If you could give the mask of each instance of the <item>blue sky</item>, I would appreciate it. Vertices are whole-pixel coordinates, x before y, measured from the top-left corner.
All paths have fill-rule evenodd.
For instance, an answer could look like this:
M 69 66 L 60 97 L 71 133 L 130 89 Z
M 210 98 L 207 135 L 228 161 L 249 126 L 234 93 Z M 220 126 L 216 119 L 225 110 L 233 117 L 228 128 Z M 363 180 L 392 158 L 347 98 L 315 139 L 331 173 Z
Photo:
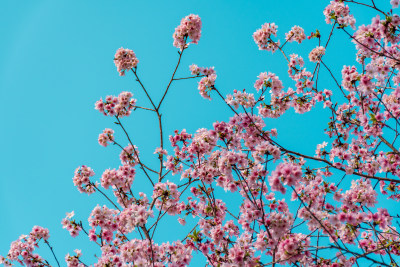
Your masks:
M 251 36 L 264 22 L 275 22 L 278 26 L 278 38 L 284 41 L 284 34 L 294 25 L 302 25 L 307 35 L 318 28 L 326 39 L 330 26 L 325 24 L 322 12 L 328 1 L 160 1 L 79 1 L 75 0 L 61 1 L 49 0 L 21 1 L 3 0 L 0 12 L 1 33 L 0 52 L 0 97 L 1 143 L 0 164 L 2 171 L 0 179 L 0 210 L 2 214 L 0 225 L 0 254 L 4 255 L 8 252 L 9 244 L 23 234 L 27 234 L 35 224 L 49 228 L 52 243 L 59 258 L 63 260 L 66 253 L 78 248 L 82 249 L 88 263 L 93 263 L 93 253 L 101 254 L 90 242 L 81 237 L 74 239 L 59 224 L 67 211 L 75 210 L 76 218 L 86 222 L 91 210 L 97 203 L 106 204 L 100 196 L 80 194 L 73 185 L 72 179 L 75 168 L 83 164 L 92 166 L 98 178 L 105 169 L 119 167 L 119 150 L 115 147 L 102 148 L 97 142 L 98 134 L 105 128 L 116 128 L 111 118 L 104 117 L 94 109 L 95 101 L 107 95 L 116 95 L 123 91 L 132 91 L 139 105 L 150 106 L 131 75 L 119 77 L 113 62 L 115 51 L 120 47 L 133 49 L 140 61 L 138 68 L 141 79 L 154 99 L 159 100 L 168 81 L 178 57 L 177 50 L 172 44 L 172 34 L 182 18 L 191 13 L 200 15 L 203 23 L 202 36 L 198 45 L 193 45 L 185 53 L 176 77 L 190 76 L 188 66 L 194 63 L 200 66 L 215 66 L 218 75 L 216 86 L 225 94 L 245 88 L 250 92 L 260 72 L 270 71 L 276 73 L 283 81 L 285 87 L 293 87 L 286 75 L 287 67 L 281 55 L 258 50 Z M 174 83 L 163 105 L 164 132 L 166 137 L 176 129 L 185 129 L 192 133 L 199 128 L 210 128 L 214 121 L 227 120 L 232 114 L 215 96 L 213 101 L 204 100 L 198 93 L 195 79 Z M 267 120 L 267 128 L 277 128 L 280 144 L 313 155 L 316 145 L 327 139 L 323 133 L 327 121 L 326 112 L 319 108 L 307 114 L 298 115 L 291 111 L 277 120 Z M 152 154 L 158 143 L 155 117 L 143 111 L 137 111 L 133 116 L 122 120 L 146 161 L 156 163 Z M 336 32 L 325 58 L 339 77 L 342 65 L 354 64 L 355 49 L 343 33 Z M 297 52 L 306 59 L 309 51 L 317 45 L 315 40 L 306 41 L 302 44 L 288 44 L 288 53 Z M 358 22 L 368 23 L 371 16 L 367 9 L 358 8 L 354 13 Z M 171 225 L 166 224 L 160 228 L 161 240 L 174 240 L 175 232 L 167 231 Z M 136 192 L 149 189 L 138 174 L 133 186 Z M 321 73 L 324 88 L 334 87 L 326 73 Z M 116 135 L 123 145 L 127 143 L 120 131 Z M 315 65 L 307 63 L 310 68 Z

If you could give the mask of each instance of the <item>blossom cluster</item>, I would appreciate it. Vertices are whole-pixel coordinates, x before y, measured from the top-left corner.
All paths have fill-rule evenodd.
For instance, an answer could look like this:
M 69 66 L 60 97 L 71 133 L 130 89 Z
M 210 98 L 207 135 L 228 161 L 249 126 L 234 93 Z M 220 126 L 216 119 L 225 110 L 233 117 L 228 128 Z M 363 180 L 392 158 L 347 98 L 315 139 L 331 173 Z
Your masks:
M 234 106 L 236 110 L 239 106 L 240 105 L 246 108 L 250 108 L 255 106 L 256 102 L 253 94 L 246 93 L 245 91 L 241 92 L 241 91 L 234 90 L 234 92 L 233 96 L 231 95 L 227 95 L 226 100 L 225 100 L 228 104 Z
M 212 100 L 211 99 L 210 94 L 211 90 L 213 90 L 217 76 L 214 67 L 206 68 L 196 66 L 198 65 L 192 64 L 190 67 L 191 73 L 194 75 L 200 76 L 201 75 L 206 75 L 199 81 L 198 86 L 198 88 L 200 95 L 206 99 Z
M 192 75 L 201 76 L 199 75 L 204 75 L 206 76 L 210 75 L 215 74 L 215 72 L 214 67 L 199 67 L 195 64 L 192 64 L 189 68 L 190 70 Z
M 128 49 L 125 49 L 121 47 L 117 51 L 114 57 L 114 62 L 121 77 L 125 75 L 125 71 L 128 71 L 134 68 L 136 68 L 139 61 L 133 51 Z
M 387 62 L 389 66 L 395 64 L 396 64 L 398 55 L 398 42 L 400 41 L 400 37 L 395 33 L 397 29 L 400 24 L 400 16 L 396 14 L 394 15 L 385 17 L 385 19 L 380 19 L 379 15 L 378 15 L 372 19 L 371 24 L 367 25 L 361 25 L 354 34 L 354 39 L 351 41 L 355 44 L 357 51 L 358 61 L 360 61 L 367 57 L 371 57 L 373 59 L 378 55 L 382 53 L 387 56 Z M 384 47 L 389 42 L 393 44 L 393 46 Z
M 90 194 L 95 192 L 95 188 L 94 187 L 91 183 L 90 181 L 90 177 L 94 176 L 95 174 L 93 170 L 85 165 L 81 165 L 83 166 L 79 167 L 75 170 L 75 174 L 73 178 L 73 182 L 74 184 L 81 193 L 85 193 Z
M 325 14 L 325 19 L 326 23 L 330 24 L 332 19 L 340 25 L 347 26 L 351 26 L 354 30 L 355 28 L 355 23 L 356 21 L 353 15 L 350 14 L 349 7 L 342 2 L 340 1 L 331 1 L 329 5 L 327 6 L 323 12 L 324 16 Z
M 99 135 L 98 140 L 99 144 L 105 147 L 108 146 L 109 143 L 113 143 L 114 141 L 114 131 L 111 129 L 107 128 L 100 134 Z
M 137 226 L 143 226 L 146 224 L 149 217 L 153 217 L 153 211 L 148 209 L 148 205 L 142 205 L 144 204 L 139 205 L 133 203 L 122 211 L 118 216 L 117 219 L 119 225 L 119 229 L 121 229 L 121 232 L 128 233 L 134 231 Z
M 136 166 L 139 162 L 139 151 L 137 147 L 136 146 L 128 145 L 121 151 L 120 156 L 121 164 L 126 165 L 128 165 L 132 167 Z
M 21 235 L 17 240 L 12 242 L 7 257 L 0 256 L 0 264 L 4 264 L 5 267 L 14 266 L 13 261 L 19 262 L 21 265 L 30 266 L 43 266 L 45 260 L 39 255 L 34 253 L 34 251 L 38 246 L 38 242 L 43 239 L 46 242 L 49 238 L 49 230 L 40 226 L 34 226 L 32 230 L 29 235 Z
M 290 42 L 294 41 L 299 43 L 299 44 L 304 40 L 306 39 L 306 36 L 304 32 L 304 29 L 299 26 L 293 26 L 291 30 L 287 33 L 285 35 L 286 40 L 289 42 Z
M 325 55 L 325 48 L 321 46 L 319 46 L 315 48 L 309 53 L 309 60 L 312 62 L 316 62 L 314 63 L 321 61 L 322 56 Z
M 200 95 L 206 99 L 211 99 L 209 93 L 213 88 L 214 84 L 215 86 L 216 74 L 211 74 L 213 75 L 210 75 L 201 79 L 198 85 L 198 88 Z
M 262 25 L 261 29 L 257 30 L 253 35 L 254 40 L 258 46 L 260 50 L 264 50 L 274 52 L 277 50 L 280 44 L 279 41 L 275 42 L 271 39 L 271 35 L 277 36 L 277 30 L 278 26 L 274 23 L 264 23 L 266 24 Z
M 136 266 L 147 266 L 151 263 L 158 267 L 167 266 L 187 266 L 190 264 L 192 257 L 192 249 L 190 246 L 183 244 L 179 241 L 175 242 L 171 244 L 167 242 L 159 245 L 148 240 L 133 239 L 123 244 L 117 249 L 112 246 L 103 246 L 101 256 L 98 260 L 98 263 L 94 266 L 123 266 L 124 261 L 125 262 L 135 263 Z M 152 250 L 148 251 L 151 246 Z
M 129 190 L 131 187 L 134 180 L 135 174 L 136 172 L 134 168 L 133 168 L 129 165 L 122 165 L 124 166 L 120 166 L 118 170 L 113 169 L 113 170 L 108 169 L 104 171 L 104 172 L 101 178 L 101 186 L 106 189 L 107 189 L 111 186 L 114 188 L 121 190 L 125 192 Z
M 74 251 L 76 255 L 72 256 L 68 253 L 67 254 L 65 257 L 65 260 L 67 264 L 67 267 L 83 267 L 86 265 L 80 261 L 80 256 L 81 258 L 82 254 L 81 250 L 78 249 L 74 250 Z
M 258 80 L 254 83 L 254 88 L 258 91 L 264 88 L 271 88 L 271 93 L 275 95 L 279 94 L 283 88 L 282 82 L 280 81 L 278 76 L 277 76 L 273 73 L 267 72 L 263 72 L 258 76 Z
M 118 225 L 117 221 L 116 216 L 119 212 L 119 211 L 111 209 L 105 206 L 101 207 L 98 204 L 92 211 L 88 220 L 89 224 L 92 228 L 89 233 L 89 238 L 93 241 L 97 240 L 97 236 L 95 233 L 95 228 L 100 226 L 101 230 L 101 237 L 105 242 L 110 243 L 112 242 L 114 236 L 114 232 L 118 229 Z
M 177 188 L 176 184 L 175 184 L 171 182 L 166 182 L 164 183 L 158 183 L 154 186 L 152 198 L 155 199 L 155 206 L 160 210 L 165 211 L 169 214 L 172 215 L 179 213 L 182 208 L 178 203 L 180 199 L 180 194 Z
M 276 168 L 271 174 L 272 175 L 268 177 L 269 184 L 270 182 L 271 189 L 275 191 L 279 191 L 283 194 L 287 193 L 286 192 L 286 188 L 282 184 L 289 186 L 296 186 L 299 182 L 302 176 L 302 172 L 300 167 L 299 166 L 292 163 L 280 163 Z
M 95 109 L 98 110 L 106 116 L 116 116 L 121 117 L 130 115 L 133 108 L 135 107 L 136 103 L 136 99 L 132 98 L 133 94 L 130 92 L 122 92 L 117 96 L 119 97 L 113 96 L 107 96 L 104 101 L 102 99 L 98 100 L 95 104 Z
M 75 221 L 75 220 L 71 218 L 74 216 L 74 211 L 70 212 L 72 213 L 67 213 L 67 216 L 64 218 L 63 219 L 61 223 L 64 229 L 68 230 L 71 236 L 74 237 L 78 236 L 80 231 L 82 230 L 82 227 L 78 224 Z
M 187 47 L 187 38 L 191 38 L 191 43 L 196 44 L 197 44 L 201 36 L 201 31 L 202 23 L 200 17 L 196 15 L 191 14 L 182 19 L 180 24 L 175 30 L 173 37 L 174 40 L 173 45 L 178 48 L 183 49 Z

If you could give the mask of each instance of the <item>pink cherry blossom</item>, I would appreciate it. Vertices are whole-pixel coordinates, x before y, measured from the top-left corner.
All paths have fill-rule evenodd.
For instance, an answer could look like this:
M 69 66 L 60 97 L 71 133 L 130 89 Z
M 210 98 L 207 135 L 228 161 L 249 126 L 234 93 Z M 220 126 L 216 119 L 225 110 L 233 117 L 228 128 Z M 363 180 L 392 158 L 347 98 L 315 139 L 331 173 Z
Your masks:
M 120 74 L 120 76 L 124 76 L 125 75 L 125 71 L 128 71 L 134 68 L 136 68 L 139 61 L 133 51 L 128 49 L 125 49 L 121 47 L 117 51 L 114 57 L 114 62 L 117 68 L 117 70 Z
M 264 23 L 266 24 L 262 25 L 261 29 L 258 29 L 253 35 L 254 40 L 258 46 L 260 50 L 265 50 L 273 52 L 275 52 L 278 48 L 280 44 L 279 41 L 275 42 L 271 39 L 271 35 L 277 36 L 277 30 L 278 26 L 274 23 Z
M 175 29 L 175 31 L 173 35 L 174 41 L 173 45 L 178 48 L 183 49 L 187 47 L 187 38 L 191 38 L 191 43 L 196 44 L 197 44 L 201 36 L 201 31 L 202 23 L 200 17 L 197 15 L 190 14 L 181 20 L 181 24 Z
M 314 63 L 321 61 L 322 56 L 325 55 L 325 48 L 321 46 L 315 48 L 310 52 L 309 56 L 309 60 L 312 62 L 316 62 Z
M 287 41 L 290 42 L 296 41 L 297 42 L 300 44 L 302 41 L 306 39 L 306 37 L 303 28 L 302 28 L 299 26 L 293 26 L 291 30 L 287 33 L 285 35 Z

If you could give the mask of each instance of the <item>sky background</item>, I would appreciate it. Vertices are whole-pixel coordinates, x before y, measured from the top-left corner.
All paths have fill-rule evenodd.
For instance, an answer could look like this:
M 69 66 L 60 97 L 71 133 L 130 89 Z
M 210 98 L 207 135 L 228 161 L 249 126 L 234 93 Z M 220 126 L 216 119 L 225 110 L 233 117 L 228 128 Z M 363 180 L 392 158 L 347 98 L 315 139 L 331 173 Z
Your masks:
M 108 95 L 117 95 L 123 91 L 132 91 L 140 106 L 150 106 L 131 74 L 120 78 L 113 62 L 115 51 L 121 47 L 132 49 L 139 59 L 138 72 L 150 95 L 158 102 L 169 80 L 178 57 L 177 49 L 172 45 L 172 34 L 182 18 L 191 13 L 200 15 L 203 23 L 202 36 L 198 45 L 191 45 L 184 55 L 176 77 L 190 77 L 188 65 L 214 66 L 218 76 L 216 85 L 225 96 L 235 89 L 254 92 L 253 85 L 261 71 L 275 72 L 283 81 L 285 88 L 295 86 L 287 77 L 287 66 L 281 54 L 259 51 L 251 35 L 266 22 L 275 22 L 278 26 L 278 38 L 284 41 L 284 34 L 294 25 L 302 26 L 308 35 L 318 27 L 325 42 L 331 26 L 325 24 L 322 12 L 328 1 L 255 1 L 135 1 L 131 0 L 109 1 L 48 0 L 22 1 L 3 0 L 0 12 L 1 33 L 0 52 L 0 138 L 1 142 L 0 165 L 2 171 L 0 175 L 0 255 L 7 255 L 10 243 L 23 234 L 28 234 L 35 224 L 50 229 L 50 241 L 63 265 L 65 254 L 77 248 L 82 250 L 87 264 L 94 263 L 93 253 L 100 255 L 100 250 L 82 236 L 74 239 L 60 226 L 66 212 L 75 211 L 76 218 L 86 223 L 91 210 L 98 204 L 107 204 L 100 195 L 87 196 L 78 192 L 72 182 L 75 168 L 83 164 L 93 167 L 98 179 L 106 168 L 118 168 L 120 151 L 114 146 L 103 148 L 97 142 L 98 135 L 105 127 L 117 130 L 116 139 L 125 146 L 128 142 L 113 123 L 113 119 L 102 115 L 94 109 L 95 101 Z M 197 80 L 186 80 L 173 83 L 162 108 L 165 139 L 176 129 L 186 129 L 190 134 L 201 128 L 211 128 L 214 121 L 228 120 L 232 113 L 214 94 L 213 101 L 204 100 L 197 92 Z M 320 107 L 301 116 L 291 111 L 276 120 L 266 120 L 267 128 L 277 128 L 279 144 L 312 156 L 317 145 L 327 139 L 323 132 L 327 124 L 328 113 Z M 146 163 L 157 164 L 153 152 L 159 145 L 156 117 L 150 113 L 140 110 L 122 120 Z M 355 48 L 343 33 L 335 32 L 324 61 L 329 64 L 338 78 L 343 65 L 354 64 Z M 173 241 L 186 235 L 176 227 L 176 218 L 160 226 L 158 241 Z M 287 54 L 298 53 L 306 60 L 308 69 L 315 66 L 307 60 L 309 52 L 317 45 L 317 40 L 307 40 L 300 44 L 287 44 Z M 370 22 L 371 16 L 367 8 L 352 9 L 358 25 Z M 149 187 L 140 171 L 133 186 L 135 192 L 146 191 Z M 333 90 L 333 84 L 326 72 L 322 71 L 319 86 Z M 389 8 L 388 1 L 377 1 L 381 8 Z M 42 254 L 54 264 L 45 247 Z M 197 257 L 192 263 L 200 265 L 201 259 Z M 178 181 L 180 177 L 170 177 L 170 181 Z

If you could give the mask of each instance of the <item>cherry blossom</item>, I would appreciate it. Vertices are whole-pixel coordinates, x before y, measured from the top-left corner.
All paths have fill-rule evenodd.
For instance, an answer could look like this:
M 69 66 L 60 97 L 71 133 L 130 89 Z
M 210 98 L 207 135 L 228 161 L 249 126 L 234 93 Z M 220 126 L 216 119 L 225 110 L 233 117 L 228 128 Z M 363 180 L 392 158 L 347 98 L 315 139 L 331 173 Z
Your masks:
M 181 24 L 176 28 L 174 33 L 173 35 L 174 41 L 173 45 L 178 48 L 182 49 L 186 48 L 187 44 L 186 45 L 187 38 L 191 38 L 191 43 L 196 44 L 197 44 L 201 36 L 201 29 L 202 23 L 200 17 L 196 15 L 191 14 L 182 19 Z
M 125 71 L 128 71 L 134 68 L 136 68 L 139 61 L 133 51 L 128 49 L 125 49 L 121 47 L 117 51 L 114 57 L 114 62 L 117 68 L 117 70 L 120 74 L 120 76 L 124 76 L 125 75 Z
M 178 63 L 160 101 L 155 101 L 135 70 L 138 62 L 133 51 L 122 48 L 118 50 L 114 61 L 121 75 L 132 69 L 132 74 L 147 98 L 150 107 L 138 107 L 132 93 L 126 92 L 97 101 L 94 107 L 110 119 L 114 119 L 118 129 L 105 129 L 98 137 L 99 144 L 105 147 L 112 143 L 119 154 L 120 166 L 106 166 L 98 177 L 92 169 L 84 165 L 77 168 L 73 177 L 73 183 L 81 193 L 90 194 L 95 193 L 105 201 L 92 209 L 87 221 L 79 220 L 82 216 L 69 211 L 60 223 L 72 237 L 81 236 L 100 248 L 94 263 L 85 264 L 80 249 L 65 255 L 66 266 L 189 266 L 196 252 L 209 266 L 361 266 L 368 263 L 383 266 L 397 265 L 400 255 L 400 235 L 396 227 L 400 218 L 393 204 L 400 201 L 400 155 L 398 142 L 400 110 L 400 39 L 399 35 L 400 17 L 391 11 L 383 11 L 374 4 L 365 4 L 354 1 L 331 1 L 323 12 L 327 24 L 331 24 L 331 31 L 327 33 L 317 30 L 306 38 L 303 28 L 294 25 L 285 36 L 286 42 L 282 45 L 273 39 L 279 38 L 276 23 L 266 23 L 252 35 L 260 50 L 282 53 L 287 69 L 288 79 L 282 79 L 268 69 L 258 75 L 253 86 L 239 90 L 221 89 L 216 85 L 216 73 L 213 67 L 202 67 L 192 64 L 186 77 L 176 78 L 175 73 L 179 66 L 183 52 L 190 43 L 198 43 L 201 33 L 201 21 L 198 15 L 190 15 L 184 18 L 173 34 L 174 46 L 180 49 Z M 202 97 L 220 103 L 231 111 L 230 116 L 196 130 L 179 129 L 166 133 L 161 116 L 162 106 L 171 84 L 184 79 L 198 79 L 197 87 Z M 324 131 L 325 140 L 306 140 L 313 152 L 307 153 L 291 148 L 284 139 L 285 134 L 273 127 L 273 120 L 286 115 L 290 111 L 300 114 L 312 111 L 328 114 Z M 12 243 L 8 255 L 0 257 L 0 263 L 12 267 L 15 261 L 27 266 L 49 266 L 48 261 L 34 252 L 41 242 L 48 246 L 57 262 L 56 254 L 49 242 L 50 237 L 48 229 L 36 225 L 29 235 L 24 235 Z M 120 118 L 131 114 L 137 108 L 142 108 L 156 116 L 159 140 L 151 140 L 151 152 L 142 149 L 129 134 Z M 331 52 L 330 45 L 338 31 L 349 36 L 351 47 L 357 49 L 353 62 L 339 68 L 333 68 L 321 58 Z M 369 9 L 377 14 L 368 25 L 356 25 L 356 20 L 345 3 Z M 165 218 L 175 236 L 173 240 L 162 240 L 157 237 Z M 315 48 L 308 54 L 311 64 L 302 58 L 308 55 L 300 48 L 306 41 Z M 118 130 L 128 142 L 123 147 L 114 135 Z M 297 46 L 295 53 L 287 54 L 291 45 Z M 393 0 L 389 2 L 395 8 L 400 4 Z M 318 75 L 325 71 L 323 79 Z

